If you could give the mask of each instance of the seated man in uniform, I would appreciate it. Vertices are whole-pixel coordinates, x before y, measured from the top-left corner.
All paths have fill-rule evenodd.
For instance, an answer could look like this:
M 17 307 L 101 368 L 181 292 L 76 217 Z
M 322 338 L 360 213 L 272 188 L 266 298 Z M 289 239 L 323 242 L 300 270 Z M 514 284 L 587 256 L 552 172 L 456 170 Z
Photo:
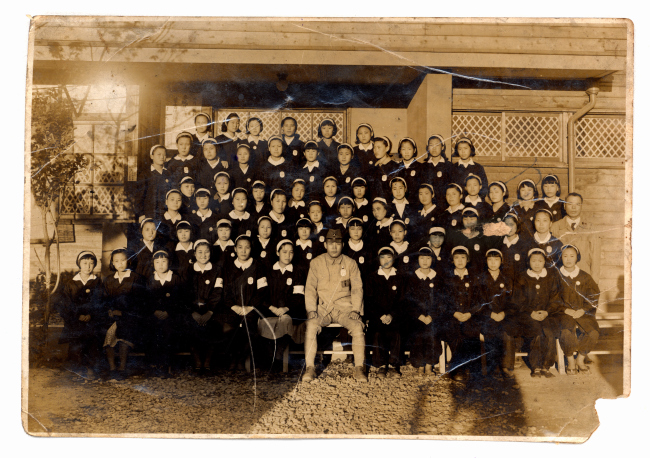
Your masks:
M 317 349 L 316 337 L 322 327 L 334 323 L 338 323 L 347 329 L 352 338 L 352 348 L 354 356 L 354 378 L 359 381 L 368 382 L 363 367 L 364 363 L 365 341 L 361 318 L 363 302 L 363 287 L 359 269 L 355 261 L 342 253 L 343 243 L 341 230 L 331 229 L 327 232 L 325 245 L 327 252 L 316 257 L 311 262 L 305 288 L 305 303 L 307 314 L 305 345 L 306 370 L 302 377 L 303 383 L 315 379 L 314 361 Z

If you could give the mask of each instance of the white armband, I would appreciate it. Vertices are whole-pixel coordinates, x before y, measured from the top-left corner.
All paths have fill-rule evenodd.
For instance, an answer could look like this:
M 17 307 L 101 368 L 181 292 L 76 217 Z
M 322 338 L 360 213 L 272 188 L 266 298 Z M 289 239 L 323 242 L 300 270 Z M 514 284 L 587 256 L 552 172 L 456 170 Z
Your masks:
M 223 279 L 221 278 L 217 278 L 215 282 L 214 288 L 223 288 Z
M 257 289 L 260 289 L 264 287 L 268 286 L 266 277 L 262 277 L 257 280 Z
M 293 294 L 302 294 L 304 295 L 305 286 L 303 285 L 297 285 L 293 287 Z

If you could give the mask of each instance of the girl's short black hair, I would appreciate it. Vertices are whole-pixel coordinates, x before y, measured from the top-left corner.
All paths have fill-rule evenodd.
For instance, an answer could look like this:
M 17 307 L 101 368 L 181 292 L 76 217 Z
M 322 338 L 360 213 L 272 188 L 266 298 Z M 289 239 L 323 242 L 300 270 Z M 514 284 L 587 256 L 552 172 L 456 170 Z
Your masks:
M 358 132 L 360 128 L 364 127 L 370 130 L 371 137 L 370 141 L 373 142 L 374 140 L 374 130 L 371 125 L 366 123 L 361 123 L 357 128 L 355 132 L 356 139 L 355 140 L 355 144 L 360 144 L 360 141 L 358 136 Z
M 112 251 L 109 260 L 109 271 L 113 272 L 117 272 L 113 264 L 113 258 L 115 254 L 119 254 L 121 253 L 125 255 L 126 256 L 127 264 L 127 270 L 130 269 L 131 261 L 126 248 L 119 248 Z
M 398 153 L 401 158 L 401 147 L 403 143 L 407 142 L 411 144 L 413 148 L 414 152 L 413 156 L 417 161 L 418 155 L 418 151 L 416 142 L 413 139 L 409 138 L 403 138 L 399 141 L 398 146 Z
M 509 218 L 514 220 L 516 228 L 515 230 L 515 234 L 518 234 L 520 231 L 520 227 L 521 229 L 520 223 L 517 217 L 512 213 L 506 213 L 506 214 L 503 218 L 503 222 L 505 222 L 505 220 Z
M 257 117 L 252 117 L 248 119 L 246 123 L 246 134 L 250 134 L 249 129 L 249 125 L 253 120 L 257 120 L 260 125 L 260 134 L 263 130 L 263 123 L 261 119 Z
M 449 189 L 453 189 L 459 192 L 461 200 L 464 196 L 464 191 L 462 187 L 455 183 L 448 183 L 445 187 L 445 195 L 446 197 L 446 193 Z
M 321 127 L 324 125 L 329 125 L 333 126 L 333 130 L 332 137 L 336 136 L 338 131 L 338 128 L 335 122 L 330 119 L 325 119 L 319 124 L 317 132 L 318 137 L 323 138 Z
M 561 185 L 559 179 L 556 175 L 547 175 L 542 181 L 541 185 L 542 189 L 542 193 L 543 191 L 543 185 L 549 183 L 555 183 L 557 186 L 557 190 L 555 196 L 558 197 L 561 195 Z
M 562 258 L 561 254 L 562 255 L 563 254 L 565 250 L 570 248 L 575 250 L 577 257 L 576 259 L 578 263 L 579 262 L 581 261 L 581 254 L 579 250 L 575 245 L 567 244 L 562 247 L 561 250 L 559 262 L 563 267 Z
M 538 190 L 536 186 L 532 180 L 522 180 L 517 187 L 517 199 L 522 200 L 520 191 L 523 185 L 524 186 L 532 187 L 534 191 L 534 199 L 538 199 L 539 198 L 539 194 Z
M 196 251 L 196 250 L 199 246 L 204 245 L 211 249 L 212 248 L 207 240 L 203 239 L 198 241 L 200 243 L 195 243 L 193 247 L 193 250 Z
M 509 198 L 509 191 L 507 186 L 504 182 L 500 181 L 494 181 L 488 185 L 488 193 L 492 186 L 496 186 L 504 190 L 504 194 L 503 199 L 504 203 L 507 201 L 505 200 Z
M 284 118 L 283 118 L 281 122 L 280 128 L 282 129 L 284 126 L 285 121 L 289 120 L 293 120 L 294 123 L 296 127 L 296 131 L 298 127 L 298 124 L 295 118 L 289 116 Z
M 97 258 L 94 253 L 90 252 L 81 252 L 78 256 L 76 261 L 76 265 L 80 268 L 80 262 L 85 259 L 90 259 L 92 260 L 94 264 L 93 269 L 98 265 L 98 262 Z
M 221 132 L 227 132 L 227 125 L 229 121 L 236 118 L 236 119 L 240 119 L 239 115 L 238 114 L 233 112 L 234 113 L 230 113 L 227 117 L 222 123 L 221 130 Z
M 383 143 L 386 146 L 387 150 L 386 154 L 389 155 L 390 155 L 392 148 L 392 143 L 389 138 L 385 137 L 377 137 L 379 138 L 374 138 L 373 141 L 376 142 L 378 141 Z
M 467 143 L 470 147 L 471 152 L 470 157 L 474 157 L 476 155 L 476 151 L 475 147 L 470 139 L 466 137 L 462 137 L 458 139 L 454 145 L 454 151 L 452 155 L 452 157 L 457 157 L 459 156 L 458 151 L 458 145 L 462 143 Z
M 441 144 L 441 156 L 445 159 L 447 159 L 446 154 L 446 144 L 442 136 L 438 134 L 435 134 L 430 136 L 427 140 L 426 148 L 427 154 L 428 152 L 430 156 L 429 147 L 429 143 L 431 139 L 435 138 L 439 140 Z

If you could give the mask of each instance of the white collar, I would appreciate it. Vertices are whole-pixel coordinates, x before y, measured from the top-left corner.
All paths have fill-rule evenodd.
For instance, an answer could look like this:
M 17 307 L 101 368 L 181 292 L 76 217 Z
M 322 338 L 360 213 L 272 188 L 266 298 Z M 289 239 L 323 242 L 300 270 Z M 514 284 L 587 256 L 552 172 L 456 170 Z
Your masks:
M 425 210 L 424 207 L 421 211 L 420 209 L 420 215 L 422 216 L 426 216 L 433 211 L 436 207 L 436 205 L 434 204 L 428 209 L 430 210 Z
M 348 246 L 351 247 L 349 248 L 356 252 L 360 251 L 363 247 L 364 243 L 363 240 L 357 241 L 359 242 L 354 242 L 354 241 L 350 239 L 348 242 Z
M 233 241 L 230 238 L 227 242 L 223 243 L 223 241 L 219 239 L 217 239 L 213 245 L 214 246 L 219 246 L 224 252 L 229 246 L 233 246 L 235 245 Z
M 204 214 L 201 209 L 197 210 L 196 214 L 204 221 L 208 218 L 212 216 L 212 210 L 208 208 L 206 213 Z
M 251 265 L 253 261 L 253 258 L 250 258 L 245 262 L 244 263 L 240 262 L 238 258 L 234 261 L 235 266 L 243 270 L 244 270 L 248 269 Z
M 413 158 L 412 158 L 410 162 L 407 163 L 407 162 L 403 160 L 402 163 L 405 169 L 407 169 L 416 161 L 415 157 Z
M 172 217 L 167 210 L 164 214 L 164 218 L 171 221 L 175 224 L 178 221 L 182 219 L 182 214 L 181 216 L 179 212 L 176 218 L 172 218 Z
M 475 205 L 479 202 L 482 202 L 482 200 L 479 195 L 475 196 L 474 195 L 474 199 L 471 199 L 471 196 L 467 195 L 464 201 L 472 204 Z
M 233 140 L 238 137 L 237 136 L 237 135 L 228 131 L 224 132 L 221 134 L 228 138 L 232 140 Z
M 214 169 L 216 167 L 220 164 L 220 158 L 217 157 L 215 162 L 213 164 L 208 160 L 206 158 L 206 161 L 210 167 Z
M 235 210 L 233 210 L 229 213 L 229 217 L 240 221 L 244 220 L 248 220 L 250 218 L 250 214 L 249 213 L 245 211 L 243 216 L 239 217 L 235 212 Z
M 288 265 L 283 268 L 280 266 L 279 262 L 276 262 L 273 266 L 273 270 L 280 270 L 283 275 L 286 271 L 293 272 L 293 265 L 291 264 Z
M 262 247 L 262 248 L 266 248 L 268 245 L 271 239 L 270 238 L 265 240 L 265 241 L 262 240 L 258 234 L 258 240 Z
M 336 224 L 340 224 L 345 228 L 347 228 L 347 225 L 349 221 L 351 218 L 349 218 L 346 220 L 344 221 L 340 216 L 335 219 Z
M 250 170 L 250 166 L 247 162 L 247 164 L 244 164 L 238 163 L 238 166 L 240 170 L 241 170 L 243 174 L 245 174 Z
M 334 196 L 325 196 L 325 200 L 327 204 L 331 207 L 333 206 L 333 205 L 336 201 L 336 197 Z
M 576 265 L 574 270 L 571 272 L 567 271 L 564 266 L 560 267 L 560 272 L 566 277 L 573 279 L 578 276 L 580 272 L 580 268 Z
M 538 280 L 547 276 L 547 272 L 546 268 L 543 268 L 541 272 L 539 274 L 535 272 L 530 269 L 527 269 L 527 275 L 532 278 L 534 278 Z
M 314 168 L 319 168 L 320 163 L 319 162 L 317 159 L 313 164 L 306 163 L 303 167 L 304 168 L 306 168 L 310 171 L 308 172 L 312 172 Z
M 404 240 L 400 246 L 396 242 L 392 241 L 391 243 L 390 241 L 390 246 L 392 246 L 398 254 L 400 254 L 404 252 L 408 249 L 409 242 L 405 241 Z
M 211 138 L 209 130 L 206 131 L 206 132 L 202 134 L 198 133 L 198 131 L 196 132 L 196 136 L 198 140 L 204 139 Z
M 212 268 L 212 264 L 209 262 L 206 264 L 204 268 L 202 268 L 200 267 L 198 262 L 195 262 L 193 265 L 194 271 L 203 273 L 206 271 L 210 271 Z
M 173 158 L 182 162 L 184 162 L 190 160 L 194 158 L 194 156 L 190 154 L 190 155 L 185 156 L 183 157 L 178 154 Z
M 403 202 L 399 203 L 395 200 L 397 199 L 393 199 L 392 202 L 394 204 L 397 206 L 406 206 L 404 205 L 409 204 L 408 200 L 405 198 L 404 197 Z
M 549 232 L 545 238 L 546 239 L 540 239 L 539 235 L 538 237 L 538 232 L 535 232 L 534 234 L 534 238 L 537 243 L 542 244 L 548 243 L 552 235 L 550 232 Z
M 364 144 L 359 144 L 358 146 L 359 150 L 365 151 L 369 151 L 373 150 L 374 146 L 373 142 L 372 141 L 366 145 L 369 145 L 367 146 L 362 145 Z
M 117 279 L 120 284 L 121 284 L 123 279 L 125 278 L 129 278 L 131 273 L 131 271 L 129 270 L 125 270 L 125 272 L 124 276 L 120 278 L 119 273 L 120 272 L 115 272 L 114 278 Z
M 432 269 L 430 269 L 428 274 L 425 275 L 421 270 L 419 267 L 415 272 L 417 277 L 422 280 L 427 279 L 431 280 L 432 279 L 436 276 L 436 272 Z
M 175 251 L 185 251 L 186 253 L 190 253 L 188 252 L 193 249 L 193 242 L 189 242 L 189 248 L 186 249 L 182 244 L 181 242 L 178 242 L 176 246 Z
M 162 174 L 162 172 L 158 172 L 158 170 L 154 167 L 153 163 L 150 168 L 150 169 L 152 172 L 155 171 L 159 173 L 160 174 Z M 163 171 L 167 170 L 163 165 L 162 169 Z
M 279 159 L 276 159 L 271 156 L 267 159 L 269 163 L 275 166 L 277 166 L 283 164 L 285 161 L 284 157 L 280 157 Z
M 471 157 L 466 161 L 461 160 L 463 159 L 459 159 L 458 164 L 459 165 L 461 165 L 466 168 L 470 165 L 476 165 Z
M 391 225 L 393 221 L 393 218 L 391 217 L 384 223 L 380 222 L 382 221 L 377 221 L 376 225 L 380 228 L 383 228 Z
M 295 201 L 295 200 L 291 202 L 290 207 L 292 208 L 296 208 L 296 209 L 300 207 L 304 207 L 305 206 L 305 202 L 301 200 L 302 201 Z
M 315 227 L 315 234 L 319 233 L 323 228 L 324 226 L 322 222 L 317 222 L 319 223 L 313 223 Z
M 296 136 L 296 134 L 290 137 L 283 134 L 283 139 L 286 144 L 286 145 L 290 145 L 293 141 L 293 140 Z
M 281 214 L 281 219 L 277 219 L 279 218 L 275 216 L 276 214 L 274 210 L 270 210 L 268 216 L 272 219 L 277 223 L 279 224 L 285 221 L 286 218 L 284 214 Z
M 445 161 L 444 157 L 441 154 L 439 157 L 438 155 L 438 160 L 434 162 L 433 157 L 430 157 L 428 161 L 427 162 L 432 164 L 435 166 L 439 164 L 440 163 L 444 163 Z
M 447 211 L 451 214 L 455 213 L 456 211 L 461 210 L 465 208 L 464 204 L 460 203 L 459 204 L 454 211 L 451 207 L 449 207 L 445 210 Z
M 469 275 L 468 272 L 467 268 L 466 268 L 461 271 L 459 271 L 456 267 L 454 270 L 454 275 L 457 276 L 462 280 L 464 277 Z
M 143 239 L 144 240 L 142 240 L 145 246 L 153 253 L 154 242 L 152 241 L 147 241 Z
M 312 242 L 311 240 L 303 241 L 299 239 L 296 240 L 296 245 L 300 246 L 303 250 L 304 249 L 307 247 L 312 247 Z
M 381 266 L 378 270 L 378 275 L 382 275 L 383 276 L 387 279 L 389 279 L 389 277 L 397 275 L 395 267 L 391 267 L 391 269 L 387 275 Z
M 81 277 L 79 271 L 73 278 L 73 280 L 78 281 L 79 281 L 85 286 L 89 280 L 95 280 L 97 277 L 93 274 L 91 273 L 85 282 Z
M 172 271 L 168 270 L 165 275 L 161 277 L 156 270 L 155 272 L 154 270 L 154 279 L 158 281 L 163 285 L 167 282 L 171 281 L 172 277 Z
M 217 193 L 218 198 L 219 196 L 219 202 L 221 202 L 229 200 L 231 195 L 230 192 L 226 194 L 223 196 Z
M 260 137 L 254 137 L 251 135 L 250 134 L 247 138 L 247 141 L 250 142 L 257 144 L 260 140 Z
M 580 223 L 581 219 L 581 217 L 579 217 L 575 219 L 573 219 L 568 216 L 565 217 L 567 224 L 568 222 L 568 226 L 571 227 L 571 225 L 576 224 L 576 228 Z
M 368 204 L 368 200 L 365 198 L 359 203 L 355 198 L 354 202 L 357 207 L 357 209 L 359 209 L 364 206 Z
M 504 238 L 503 243 L 509 248 L 514 245 L 519 241 L 519 236 L 517 233 L 511 242 L 508 238 L 508 236 L 504 236 Z
M 548 205 L 550 207 L 557 203 L 560 200 L 558 196 L 556 196 L 552 198 L 546 198 L 546 197 L 543 199 Z

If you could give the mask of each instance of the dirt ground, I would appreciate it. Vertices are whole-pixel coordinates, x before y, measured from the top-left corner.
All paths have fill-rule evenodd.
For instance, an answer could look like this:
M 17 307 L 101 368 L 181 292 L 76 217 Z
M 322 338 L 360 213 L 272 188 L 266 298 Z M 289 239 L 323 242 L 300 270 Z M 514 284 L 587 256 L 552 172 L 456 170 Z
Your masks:
M 351 379 L 352 365 L 343 361 L 334 361 L 312 383 L 299 383 L 300 369 L 296 368 L 287 374 L 261 375 L 222 372 L 210 377 L 201 377 L 184 370 L 169 379 L 140 376 L 133 376 L 124 381 L 89 381 L 67 370 L 55 368 L 30 369 L 28 410 L 26 428 L 29 433 L 40 435 L 125 434 L 326 434 L 413 436 L 522 436 L 587 438 L 600 424 L 593 404 L 597 398 L 615 398 L 622 390 L 622 363 L 620 357 L 594 357 L 590 375 L 560 376 L 550 379 L 532 379 L 526 366 L 517 368 L 515 381 L 477 380 L 461 383 L 443 377 L 423 378 L 409 366 L 403 367 L 403 377 L 380 380 L 372 371 L 366 385 Z

